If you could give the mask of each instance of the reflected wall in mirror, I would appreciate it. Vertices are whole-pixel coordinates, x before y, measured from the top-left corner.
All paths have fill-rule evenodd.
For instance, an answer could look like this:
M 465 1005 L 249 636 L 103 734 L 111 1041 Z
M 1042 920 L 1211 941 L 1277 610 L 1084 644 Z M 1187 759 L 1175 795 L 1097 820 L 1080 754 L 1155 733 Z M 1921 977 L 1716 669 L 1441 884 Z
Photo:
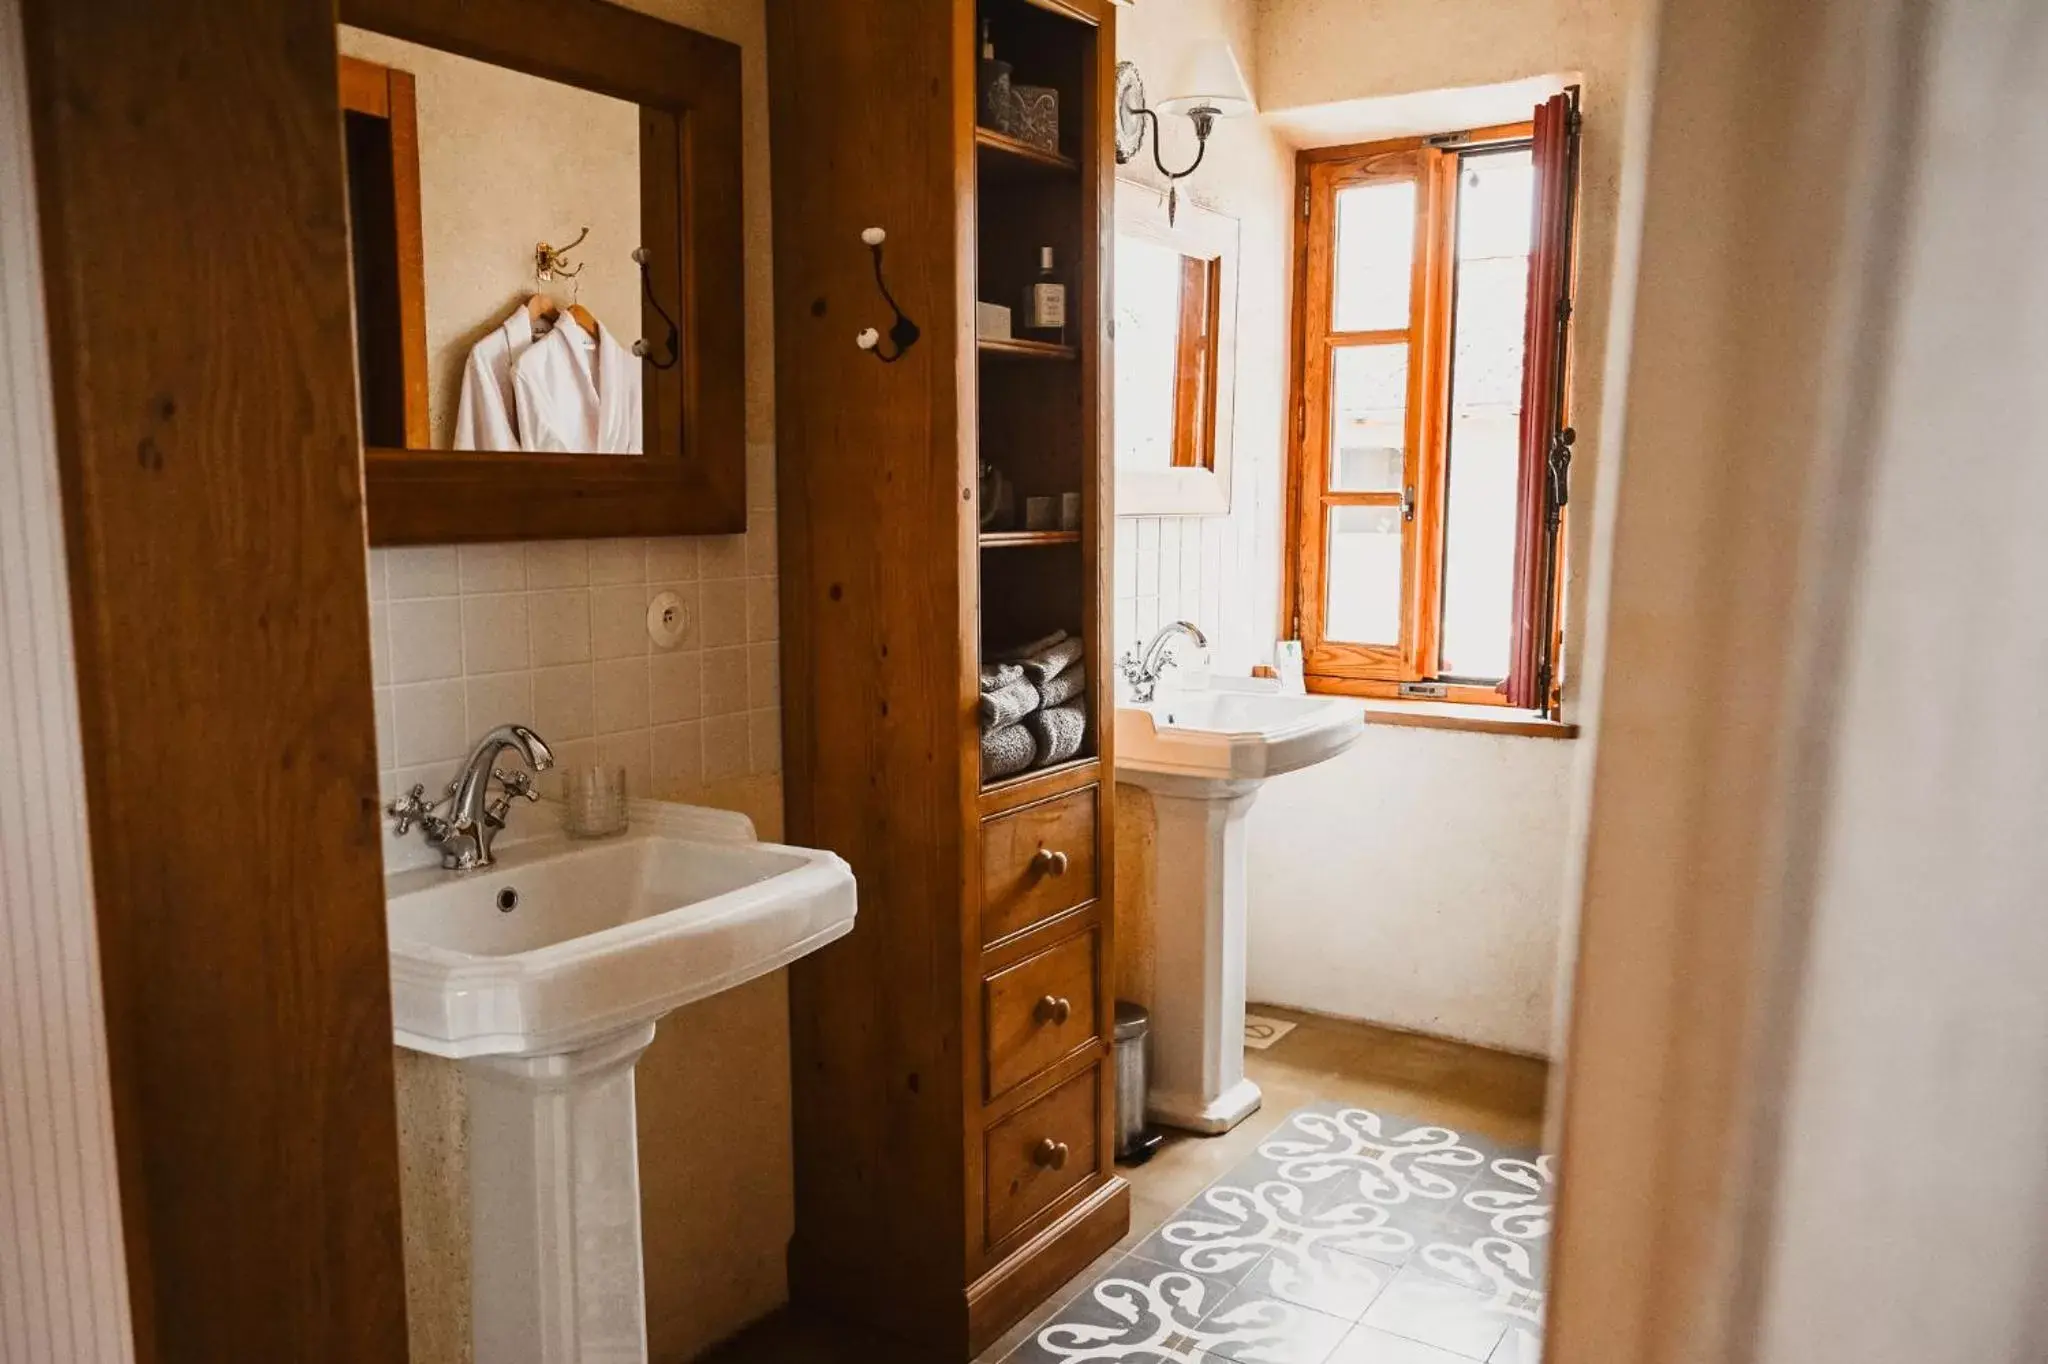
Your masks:
M 1229 511 L 1239 226 L 1233 218 L 1183 201 L 1175 220 L 1169 223 L 1162 195 L 1145 185 L 1119 180 L 1114 263 L 1115 388 L 1114 423 L 1119 515 L 1218 514 Z
M 599 0 L 339 0 L 338 101 L 349 203 L 358 369 L 370 535 L 372 544 L 736 533 L 745 529 L 744 354 L 740 53 L 734 44 Z
M 623 100 L 345 25 L 338 31 L 365 444 L 414 449 L 642 454 L 644 377 L 661 373 L 632 352 L 643 333 L 641 280 L 632 254 L 646 237 L 675 229 L 642 212 L 641 109 Z M 650 354 L 667 358 L 665 329 L 658 320 Z

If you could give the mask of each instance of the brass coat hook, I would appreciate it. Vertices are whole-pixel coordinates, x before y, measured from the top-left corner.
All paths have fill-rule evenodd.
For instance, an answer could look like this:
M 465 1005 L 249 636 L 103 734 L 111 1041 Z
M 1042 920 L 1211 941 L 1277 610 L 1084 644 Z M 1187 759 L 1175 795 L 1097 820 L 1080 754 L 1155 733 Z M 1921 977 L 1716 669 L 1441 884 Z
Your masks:
M 575 239 L 563 247 L 557 248 L 544 241 L 537 243 L 535 250 L 535 274 L 537 280 L 544 282 L 557 278 L 573 278 L 581 273 L 583 266 L 572 264 L 568 258 L 569 253 L 577 248 L 589 235 L 590 228 L 586 225 Z

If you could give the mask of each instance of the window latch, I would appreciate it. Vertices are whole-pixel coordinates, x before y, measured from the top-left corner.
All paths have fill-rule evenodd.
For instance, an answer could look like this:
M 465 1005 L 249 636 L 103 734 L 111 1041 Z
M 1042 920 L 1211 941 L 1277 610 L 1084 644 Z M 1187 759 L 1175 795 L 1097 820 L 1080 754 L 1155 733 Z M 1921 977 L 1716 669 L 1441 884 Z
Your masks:
M 1416 491 L 1414 485 L 1405 485 L 1402 494 L 1402 518 L 1404 522 L 1413 522 L 1416 512 Z

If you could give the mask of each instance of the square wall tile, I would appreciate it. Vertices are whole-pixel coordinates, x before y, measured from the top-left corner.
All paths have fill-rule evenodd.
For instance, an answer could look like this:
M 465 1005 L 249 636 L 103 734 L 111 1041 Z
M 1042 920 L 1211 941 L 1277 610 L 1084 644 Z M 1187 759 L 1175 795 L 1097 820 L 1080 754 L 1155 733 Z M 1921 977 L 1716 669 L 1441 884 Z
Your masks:
M 606 736 L 630 730 L 645 730 L 649 725 L 649 665 L 644 658 L 600 661 L 593 665 L 593 709 L 596 734 Z
M 748 652 L 748 676 L 747 693 L 750 707 L 759 708 L 780 705 L 779 645 L 773 642 L 752 645 Z
M 407 546 L 386 550 L 387 594 L 393 601 L 455 595 L 459 588 L 457 548 L 450 546 Z
M 594 587 L 591 592 L 591 632 L 592 656 L 599 660 L 644 656 L 650 651 L 650 641 L 647 625 L 647 609 L 651 593 L 647 585 Z
M 589 581 L 594 586 L 647 582 L 646 540 L 639 538 L 593 540 L 589 544 Z
M 721 715 L 703 721 L 703 778 L 706 783 L 728 780 L 746 775 L 750 769 L 750 722 L 746 714 Z
M 625 768 L 628 799 L 646 794 L 652 787 L 650 734 L 645 728 L 629 732 L 599 736 L 597 761 L 605 765 Z
M 464 594 L 517 591 L 526 588 L 525 548 L 519 543 L 462 545 L 458 551 L 460 589 Z
M 394 600 L 387 608 L 390 639 L 390 678 L 395 684 L 460 677 L 464 668 L 460 600 L 452 598 Z
M 779 709 L 765 709 L 749 712 L 750 771 L 758 775 L 780 772 L 781 765 L 781 714 Z
M 690 537 L 662 537 L 648 540 L 646 566 L 649 582 L 694 582 L 699 576 L 698 539 Z
M 705 650 L 702 656 L 702 685 L 703 713 L 708 716 L 720 716 L 743 712 L 748 709 L 748 650 L 742 647 Z
M 586 586 L 589 582 L 588 542 L 579 540 L 529 542 L 524 547 L 526 584 L 531 590 Z
M 533 728 L 549 743 L 588 737 L 594 734 L 594 669 L 589 663 L 536 669 L 532 674 L 533 694 Z
M 373 684 L 380 686 L 390 683 L 389 606 L 374 600 L 369 607 L 369 621 Z
M 369 600 L 374 603 L 388 600 L 386 567 L 387 563 L 387 551 L 376 549 L 366 550 L 366 583 Z
M 457 679 L 396 686 L 392 689 L 393 733 L 392 763 L 398 768 L 459 759 L 468 746 L 464 684 Z
M 772 578 L 755 578 L 747 580 L 747 639 L 753 642 L 763 642 L 778 638 L 779 629 L 777 580 Z
M 466 740 L 472 743 L 493 728 L 505 724 L 532 725 L 532 674 L 522 671 L 470 678 L 465 682 Z
M 714 536 L 702 538 L 699 545 L 700 576 L 705 580 L 734 579 L 747 576 L 747 549 L 745 536 Z
M 649 660 L 649 709 L 651 722 L 657 726 L 698 719 L 702 713 L 702 655 L 694 651 L 681 651 L 656 655 Z
M 591 657 L 590 593 L 585 589 L 531 594 L 529 599 L 531 662 L 536 667 L 588 661 Z
M 748 638 L 748 595 L 746 579 L 706 581 L 700 587 L 700 639 L 706 649 L 746 643 Z
M 461 601 L 464 670 L 469 676 L 526 669 L 530 666 L 528 597 L 523 592 L 464 597 Z
M 658 799 L 672 799 L 693 793 L 703 784 L 701 725 L 695 721 L 672 725 L 658 725 L 653 729 L 651 738 L 652 796 Z

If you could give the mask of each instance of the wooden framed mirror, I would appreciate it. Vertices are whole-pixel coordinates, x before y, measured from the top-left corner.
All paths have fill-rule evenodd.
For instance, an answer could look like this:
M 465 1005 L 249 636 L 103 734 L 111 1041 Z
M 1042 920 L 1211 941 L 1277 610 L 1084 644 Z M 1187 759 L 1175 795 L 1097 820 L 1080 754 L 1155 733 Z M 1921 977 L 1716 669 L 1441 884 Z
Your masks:
M 1146 185 L 1120 179 L 1116 184 L 1114 297 L 1116 349 L 1114 440 L 1118 515 L 1225 514 L 1230 506 L 1239 240 L 1238 221 L 1183 199 L 1170 219 L 1162 193 Z
M 745 525 L 740 56 L 736 45 L 598 0 L 496 0 L 488 9 L 458 0 L 340 0 L 339 47 L 369 538 L 373 545 L 743 532 Z

